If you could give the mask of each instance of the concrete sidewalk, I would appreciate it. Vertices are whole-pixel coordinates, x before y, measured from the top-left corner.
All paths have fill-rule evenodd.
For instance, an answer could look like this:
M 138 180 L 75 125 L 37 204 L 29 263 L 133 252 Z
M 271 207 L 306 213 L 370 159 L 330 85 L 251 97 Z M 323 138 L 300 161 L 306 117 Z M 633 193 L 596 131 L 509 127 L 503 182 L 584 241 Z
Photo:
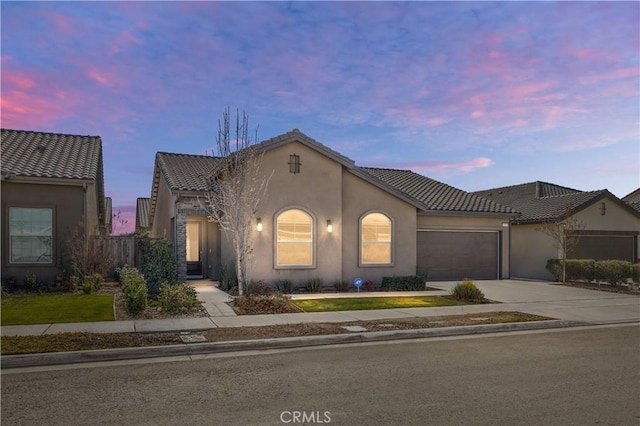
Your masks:
M 345 322 L 469 314 L 477 314 L 500 311 L 514 311 L 545 316 L 560 320 L 596 324 L 640 321 L 640 297 L 569 287 L 549 283 L 509 280 L 475 282 L 487 298 L 502 303 L 445 307 L 390 309 L 374 310 L 239 316 L 226 304 L 230 296 L 216 288 L 211 281 L 192 282 L 211 317 L 177 319 L 135 320 L 104 322 L 3 326 L 0 330 L 1 336 L 24 335 L 38 335 L 68 332 L 110 333 L 195 331 L 224 327 L 261 326 L 321 322 Z M 441 290 L 426 292 L 357 293 L 314 295 L 294 295 L 295 299 L 320 297 L 401 296 L 435 295 L 448 294 L 456 282 L 435 282 L 427 285 Z

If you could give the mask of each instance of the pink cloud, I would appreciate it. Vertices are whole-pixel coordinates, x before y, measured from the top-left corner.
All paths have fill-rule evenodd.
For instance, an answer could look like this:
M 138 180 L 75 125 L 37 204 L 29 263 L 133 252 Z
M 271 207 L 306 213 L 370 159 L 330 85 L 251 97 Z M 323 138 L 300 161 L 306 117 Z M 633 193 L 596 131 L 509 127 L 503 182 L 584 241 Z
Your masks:
M 477 157 L 462 161 L 447 161 L 427 160 L 419 162 L 407 163 L 402 163 L 391 165 L 391 167 L 402 169 L 409 169 L 415 172 L 427 174 L 435 173 L 452 175 L 472 172 L 477 169 L 490 167 L 495 164 L 492 159 L 485 157 Z M 376 162 L 380 162 L 381 158 Z
M 32 88 L 36 83 L 30 78 L 23 74 L 10 71 L 4 71 L 2 74 L 2 83 L 23 90 Z
M 113 78 L 112 76 L 108 76 L 104 71 L 99 71 L 95 69 L 91 69 L 90 71 L 89 69 L 89 77 L 95 81 L 105 86 L 112 86 L 114 85 Z

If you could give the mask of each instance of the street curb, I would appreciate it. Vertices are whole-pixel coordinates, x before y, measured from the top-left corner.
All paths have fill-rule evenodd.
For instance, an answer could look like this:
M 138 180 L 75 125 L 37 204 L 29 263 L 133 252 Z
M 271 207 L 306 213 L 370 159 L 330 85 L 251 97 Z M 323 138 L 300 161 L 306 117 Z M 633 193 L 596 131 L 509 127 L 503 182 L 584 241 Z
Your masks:
M 490 333 L 561 328 L 590 325 L 589 323 L 563 320 L 549 320 L 543 321 L 521 322 L 466 326 L 353 333 L 313 336 L 305 336 L 232 341 L 199 343 L 143 347 L 32 354 L 1 356 L 0 369 L 5 369 L 98 362 L 130 360 L 150 358 L 185 356 L 241 351 L 279 349 L 351 343 L 374 342 L 395 340 L 483 334 Z

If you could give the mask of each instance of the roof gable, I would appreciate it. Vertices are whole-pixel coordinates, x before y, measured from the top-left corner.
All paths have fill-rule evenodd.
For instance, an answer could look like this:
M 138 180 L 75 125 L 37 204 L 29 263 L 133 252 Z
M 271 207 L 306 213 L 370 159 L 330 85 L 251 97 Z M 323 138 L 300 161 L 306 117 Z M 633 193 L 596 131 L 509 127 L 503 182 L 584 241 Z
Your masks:
M 354 161 L 304 134 L 296 129 L 264 141 L 251 147 L 259 152 L 263 153 L 290 143 L 298 142 L 339 163 L 349 172 L 425 212 L 438 212 L 484 214 L 496 214 L 510 216 L 519 213 L 515 209 L 461 190 L 410 171 L 361 167 L 356 166 Z M 209 190 L 211 172 L 222 158 L 218 157 L 157 152 L 150 209 L 151 218 L 155 213 L 156 198 L 161 173 L 165 178 L 172 192 L 191 192 L 195 194 Z
M 609 197 L 629 211 L 634 211 L 631 207 L 621 201 L 606 189 L 594 191 L 582 191 L 544 182 L 537 181 L 523 184 L 478 191 L 473 193 L 480 196 L 516 208 L 522 214 L 513 221 L 517 223 L 553 222 L 562 220 L 589 206 L 605 197 Z

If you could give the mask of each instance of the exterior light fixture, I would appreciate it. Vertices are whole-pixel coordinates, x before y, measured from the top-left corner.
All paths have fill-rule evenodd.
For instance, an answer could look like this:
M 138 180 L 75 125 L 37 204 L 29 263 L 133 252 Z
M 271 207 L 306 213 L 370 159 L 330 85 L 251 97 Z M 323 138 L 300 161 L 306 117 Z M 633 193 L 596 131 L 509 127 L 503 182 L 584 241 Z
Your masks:
M 257 224 L 256 228 L 258 232 L 262 232 L 263 228 L 261 220 L 261 218 L 257 218 Z
M 327 231 L 328 233 L 332 233 L 333 231 L 333 226 L 331 220 L 327 220 Z

